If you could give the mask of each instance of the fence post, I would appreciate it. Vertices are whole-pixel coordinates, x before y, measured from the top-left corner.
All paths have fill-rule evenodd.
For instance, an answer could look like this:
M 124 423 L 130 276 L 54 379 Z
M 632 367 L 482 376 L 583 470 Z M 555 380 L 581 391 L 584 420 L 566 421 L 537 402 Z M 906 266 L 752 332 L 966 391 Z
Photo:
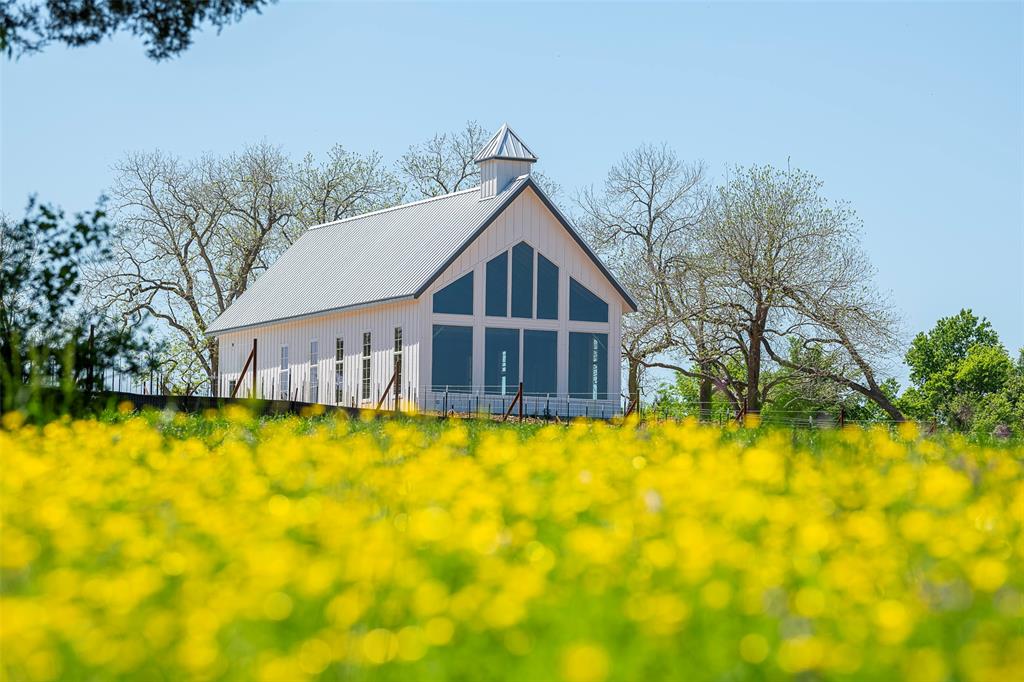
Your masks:
M 88 347 L 87 389 L 90 394 L 94 391 L 94 325 L 90 324 Z
M 519 420 L 521 424 L 523 422 L 524 412 L 524 405 L 523 382 L 519 382 L 518 398 L 519 402 Z
M 251 398 L 256 400 L 257 382 L 257 338 L 254 337 L 252 347 L 252 393 Z

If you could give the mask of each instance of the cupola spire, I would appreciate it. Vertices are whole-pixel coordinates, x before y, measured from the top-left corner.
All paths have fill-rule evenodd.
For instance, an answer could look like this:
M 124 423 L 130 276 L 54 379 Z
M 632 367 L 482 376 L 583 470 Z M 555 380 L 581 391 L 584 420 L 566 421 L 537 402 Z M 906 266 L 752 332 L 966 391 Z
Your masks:
M 473 160 L 480 167 L 481 185 L 481 198 L 485 199 L 495 196 L 506 188 L 511 181 L 523 175 L 529 175 L 531 165 L 537 161 L 537 157 L 514 131 L 505 122 Z

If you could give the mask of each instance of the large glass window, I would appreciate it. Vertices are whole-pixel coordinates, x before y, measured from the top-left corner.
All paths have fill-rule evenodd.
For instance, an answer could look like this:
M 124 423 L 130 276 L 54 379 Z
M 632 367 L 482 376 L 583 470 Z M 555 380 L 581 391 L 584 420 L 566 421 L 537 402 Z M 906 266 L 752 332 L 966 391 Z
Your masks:
M 311 340 L 310 344 L 309 371 L 309 402 L 316 403 L 319 401 L 319 374 L 318 370 L 319 356 L 318 340 Z
M 486 328 L 485 333 L 485 392 L 500 395 L 514 394 L 518 391 L 519 373 L 519 329 Z
M 469 392 L 472 388 L 472 327 L 445 325 L 434 325 L 432 337 L 432 386 L 434 391 L 456 391 Z
M 607 400 L 607 334 L 587 333 L 571 333 L 569 335 L 569 356 L 568 361 L 570 397 L 580 399 Z
M 281 345 L 280 350 L 279 381 L 279 398 L 283 400 L 290 400 L 290 377 L 289 350 L 287 345 Z
M 558 267 L 538 252 L 537 257 L 537 319 L 558 319 Z
M 557 393 L 557 331 L 523 330 L 523 373 L 524 393 L 530 395 L 544 395 Z
M 511 316 L 521 318 L 533 318 L 533 249 L 525 243 L 518 243 L 512 250 L 512 281 Z
M 487 262 L 486 269 L 486 281 L 485 314 L 489 316 L 508 317 L 508 254 L 505 252 Z
M 340 337 L 336 339 L 336 348 L 334 365 L 335 369 L 335 404 L 340 405 L 344 403 L 343 389 L 344 385 L 344 341 Z
M 363 335 L 362 354 L 361 391 L 361 400 L 368 400 L 370 397 L 371 363 L 371 333 L 366 331 Z
M 439 313 L 460 314 L 471 315 L 473 311 L 473 273 L 471 272 L 433 294 L 433 313 Z
M 570 278 L 569 315 L 572 321 L 608 322 L 608 304 L 595 294 L 574 279 Z

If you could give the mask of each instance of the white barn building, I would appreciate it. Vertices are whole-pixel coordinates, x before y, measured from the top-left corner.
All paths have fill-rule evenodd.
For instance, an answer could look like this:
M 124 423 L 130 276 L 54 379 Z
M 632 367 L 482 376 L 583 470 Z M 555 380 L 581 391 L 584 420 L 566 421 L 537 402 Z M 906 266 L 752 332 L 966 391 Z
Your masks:
M 536 156 L 506 124 L 476 156 L 482 182 L 478 187 L 311 227 L 209 327 L 219 346 L 221 395 L 253 396 L 263 398 L 360 407 L 416 407 L 422 410 L 499 411 L 511 402 L 522 382 L 527 414 L 609 416 L 621 410 L 621 316 L 637 309 L 631 297 L 529 175 Z M 255 346 L 255 368 L 245 365 Z

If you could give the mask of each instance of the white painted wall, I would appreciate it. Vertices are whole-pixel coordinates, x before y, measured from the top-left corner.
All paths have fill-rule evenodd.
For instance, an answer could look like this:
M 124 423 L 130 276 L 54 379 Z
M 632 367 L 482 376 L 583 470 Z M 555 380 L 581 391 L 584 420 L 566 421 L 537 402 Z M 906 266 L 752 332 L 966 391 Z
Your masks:
M 492 198 L 502 191 L 514 180 L 522 175 L 529 174 L 533 162 L 527 161 L 503 159 L 490 159 L 479 163 L 481 184 L 480 188 L 481 198 Z
M 334 404 L 335 344 L 338 337 L 344 338 L 344 405 L 374 406 L 393 373 L 394 329 L 401 326 L 403 332 L 403 397 L 418 385 L 420 331 L 423 326 L 419 318 L 422 309 L 415 301 L 379 305 L 349 312 L 334 313 L 227 333 L 219 337 L 221 374 L 220 395 L 228 395 L 230 381 L 237 380 L 252 346 L 253 338 L 257 339 L 257 391 L 261 397 L 277 398 L 280 384 L 278 378 L 281 345 L 288 345 L 291 376 L 291 396 L 298 394 L 298 400 L 309 402 L 310 340 L 319 340 L 319 403 Z M 371 397 L 365 401 L 360 395 L 363 332 L 371 332 Z M 251 396 L 251 368 L 242 379 L 238 397 Z M 269 394 L 273 385 L 274 395 Z

